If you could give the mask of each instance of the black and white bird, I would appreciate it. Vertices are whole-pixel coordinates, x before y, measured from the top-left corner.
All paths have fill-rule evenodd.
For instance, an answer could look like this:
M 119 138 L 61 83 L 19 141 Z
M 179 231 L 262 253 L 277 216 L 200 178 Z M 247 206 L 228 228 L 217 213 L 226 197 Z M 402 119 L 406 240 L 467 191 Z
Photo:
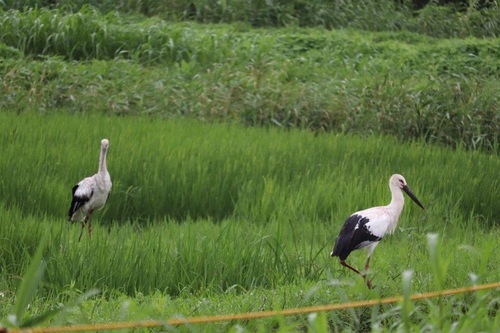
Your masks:
M 90 236 L 92 232 L 91 223 L 91 215 L 94 210 L 104 207 L 109 195 L 112 185 L 110 175 L 107 169 L 106 160 L 106 156 L 109 145 L 109 141 L 106 139 L 101 140 L 101 149 L 99 161 L 99 167 L 98 172 L 94 175 L 81 180 L 78 184 L 73 187 L 72 191 L 73 195 L 71 205 L 69 211 L 69 221 L 73 222 L 78 221 L 82 221 L 82 227 L 79 239 L 80 242 L 85 224 L 88 224 L 88 232 Z
M 370 258 L 374 250 L 378 244 L 386 234 L 392 234 L 395 230 L 404 205 L 404 200 L 403 191 L 418 205 L 423 209 L 426 209 L 409 188 L 405 179 L 402 175 L 394 174 L 389 178 L 389 185 L 392 195 L 391 202 L 386 206 L 374 207 L 353 213 L 345 222 L 338 236 L 331 255 L 333 257 L 339 257 L 340 263 L 344 266 L 352 270 L 364 278 L 368 287 L 371 288 L 371 281 L 365 278 L 369 268 Z M 367 259 L 364 273 L 344 262 L 351 252 L 362 248 L 367 248 Z

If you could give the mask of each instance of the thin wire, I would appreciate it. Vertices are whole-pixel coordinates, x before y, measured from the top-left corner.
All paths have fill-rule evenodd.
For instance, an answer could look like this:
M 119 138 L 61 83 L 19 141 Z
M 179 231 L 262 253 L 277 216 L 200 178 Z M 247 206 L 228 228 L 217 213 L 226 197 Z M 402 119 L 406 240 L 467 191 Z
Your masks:
M 79 325 L 52 327 L 36 327 L 17 329 L 10 329 L 0 328 L 0 333 L 59 333 L 66 332 L 99 331 L 139 328 L 148 328 L 162 326 L 175 326 L 187 324 L 198 324 L 219 322 L 237 320 L 244 320 L 271 317 L 278 315 L 285 316 L 318 312 L 332 311 L 339 310 L 372 306 L 376 305 L 396 303 L 405 299 L 401 296 L 397 296 L 387 298 L 326 305 L 278 310 L 234 314 L 180 318 L 171 319 L 166 321 L 156 320 L 132 322 L 123 322 Z M 500 288 L 500 282 L 493 283 L 441 291 L 437 291 L 420 294 L 416 294 L 409 297 L 410 300 L 419 300 L 483 290 L 496 288 Z

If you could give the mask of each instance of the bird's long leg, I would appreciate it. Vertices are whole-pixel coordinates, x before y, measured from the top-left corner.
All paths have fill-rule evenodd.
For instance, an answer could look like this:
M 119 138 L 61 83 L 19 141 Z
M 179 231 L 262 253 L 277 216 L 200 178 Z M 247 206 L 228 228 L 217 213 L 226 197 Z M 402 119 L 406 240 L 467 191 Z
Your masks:
M 83 232 L 85 226 L 85 222 L 84 222 L 85 220 L 81 222 L 81 230 L 78 240 L 80 242 Z
M 343 260 L 340 260 L 340 263 L 344 266 L 352 270 L 363 277 L 365 276 L 360 272 L 360 271 L 348 264 Z
M 369 265 L 371 256 L 370 255 L 367 259 L 367 261 L 365 267 L 365 276 L 369 268 Z
M 368 256 L 365 267 L 365 271 L 363 276 L 366 282 L 368 288 L 371 289 L 372 289 L 372 285 L 370 280 L 366 278 L 366 277 L 369 267 L 370 260 L 371 256 Z
M 368 288 L 371 289 L 372 289 L 372 285 L 370 280 L 366 279 L 366 272 L 369 266 L 369 256 L 367 263 L 365 267 L 365 273 L 363 274 L 358 270 L 345 262 L 344 260 L 340 260 L 340 263 L 344 266 L 352 270 L 358 274 L 363 277 L 363 278 L 366 282 Z
M 89 237 L 91 236 L 92 232 L 91 222 L 91 218 L 92 210 L 89 210 L 87 217 L 88 215 L 88 229 Z

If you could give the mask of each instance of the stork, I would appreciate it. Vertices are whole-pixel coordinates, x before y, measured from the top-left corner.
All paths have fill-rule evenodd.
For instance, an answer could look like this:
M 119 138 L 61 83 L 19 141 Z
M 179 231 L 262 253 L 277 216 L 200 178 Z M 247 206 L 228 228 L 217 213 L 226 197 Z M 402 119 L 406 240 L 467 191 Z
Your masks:
M 386 234 L 392 234 L 395 230 L 404 205 L 404 200 L 403 191 L 419 206 L 423 209 L 425 209 L 421 202 L 416 197 L 408 186 L 404 176 L 397 174 L 393 174 L 389 180 L 389 185 L 392 195 L 391 202 L 386 206 L 382 206 L 374 207 L 353 213 L 344 223 L 336 240 L 331 256 L 334 257 L 339 257 L 340 263 L 363 277 L 369 289 L 372 287 L 371 281 L 366 278 L 371 256 L 374 250 L 378 244 Z M 367 248 L 367 259 L 364 273 L 344 262 L 351 252 L 362 248 Z
M 98 172 L 93 176 L 85 178 L 72 188 L 72 192 L 73 196 L 69 211 L 69 222 L 81 221 L 82 229 L 78 240 L 80 241 L 86 223 L 88 225 L 88 232 L 90 237 L 92 232 L 91 223 L 91 215 L 94 210 L 103 208 L 109 196 L 112 185 L 110 175 L 107 169 L 106 160 L 106 155 L 109 144 L 108 139 L 102 139 L 101 144 L 101 149 Z

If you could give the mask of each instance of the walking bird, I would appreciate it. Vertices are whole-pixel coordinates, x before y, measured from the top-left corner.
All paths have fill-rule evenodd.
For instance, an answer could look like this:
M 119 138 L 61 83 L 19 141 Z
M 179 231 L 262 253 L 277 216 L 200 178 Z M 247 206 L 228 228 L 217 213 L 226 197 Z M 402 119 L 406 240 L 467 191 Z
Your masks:
M 370 290 L 372 286 L 370 280 L 366 279 L 366 275 L 369 268 L 370 258 L 374 250 L 382 238 L 387 234 L 392 234 L 395 230 L 404 205 L 404 200 L 403 191 L 418 205 L 423 209 L 426 209 L 409 188 L 405 179 L 402 175 L 394 174 L 389 178 L 389 185 L 392 195 L 391 202 L 386 206 L 374 207 L 353 213 L 344 223 L 336 240 L 331 256 L 334 257 L 339 257 L 340 263 L 360 275 L 365 279 L 367 285 Z M 344 262 L 351 252 L 362 248 L 367 248 L 367 259 L 364 273 Z
M 109 142 L 106 138 L 101 141 L 101 151 L 99 161 L 99 168 L 97 173 L 90 177 L 85 178 L 72 188 L 73 197 L 69 211 L 69 222 L 81 221 L 82 227 L 80 235 L 78 240 L 80 241 L 85 224 L 88 224 L 88 232 L 90 237 L 92 232 L 91 223 L 91 215 L 94 210 L 102 208 L 108 199 L 112 184 L 106 163 L 106 154 L 109 146 Z

